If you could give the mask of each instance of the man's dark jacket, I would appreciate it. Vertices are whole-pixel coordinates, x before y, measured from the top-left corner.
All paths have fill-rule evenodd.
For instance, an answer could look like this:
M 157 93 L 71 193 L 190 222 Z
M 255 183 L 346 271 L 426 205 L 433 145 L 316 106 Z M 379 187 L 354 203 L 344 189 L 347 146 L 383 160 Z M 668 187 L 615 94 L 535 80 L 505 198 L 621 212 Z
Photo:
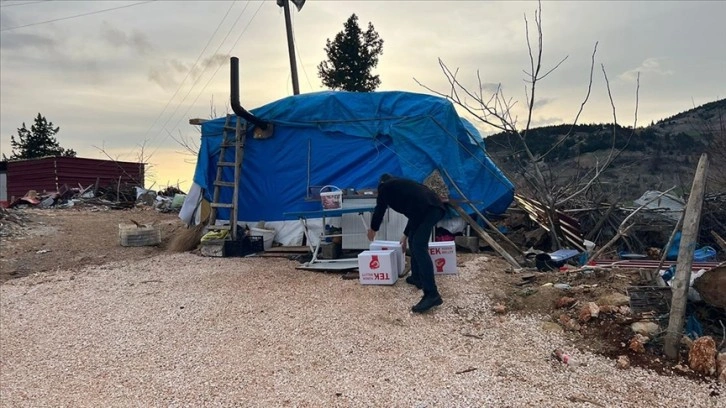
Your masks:
M 379 230 L 384 215 L 388 207 L 402 214 L 407 217 L 408 222 L 404 230 L 404 235 L 408 236 L 412 226 L 417 226 L 426 214 L 432 207 L 439 208 L 445 211 L 445 205 L 437 194 L 429 188 L 424 185 L 408 179 L 393 178 L 379 184 L 378 189 L 377 203 L 371 221 L 371 229 L 375 231 Z

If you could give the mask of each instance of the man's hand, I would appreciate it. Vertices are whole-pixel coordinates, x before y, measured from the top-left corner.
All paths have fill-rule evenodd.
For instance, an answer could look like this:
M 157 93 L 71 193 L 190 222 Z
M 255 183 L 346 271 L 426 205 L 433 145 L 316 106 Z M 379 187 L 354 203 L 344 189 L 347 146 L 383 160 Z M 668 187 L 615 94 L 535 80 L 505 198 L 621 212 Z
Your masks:
M 373 229 L 368 229 L 367 235 L 367 239 L 368 237 L 369 241 L 373 241 L 375 239 L 376 231 L 372 230 Z
M 400 240 L 400 245 L 401 243 L 403 253 L 405 254 L 407 247 L 407 238 L 404 234 Z

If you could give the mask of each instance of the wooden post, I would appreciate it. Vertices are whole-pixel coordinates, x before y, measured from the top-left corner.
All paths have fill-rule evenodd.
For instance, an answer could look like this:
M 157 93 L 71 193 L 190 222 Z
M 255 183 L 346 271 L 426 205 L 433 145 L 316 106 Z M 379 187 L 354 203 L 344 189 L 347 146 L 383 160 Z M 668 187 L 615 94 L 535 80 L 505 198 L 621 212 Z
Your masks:
M 506 242 L 517 251 L 522 255 L 525 255 L 524 251 L 523 251 L 507 237 L 477 209 L 475 205 L 472 204 L 463 192 L 454 181 L 452 177 L 449 174 L 446 169 L 442 169 L 444 173 L 449 180 L 451 184 L 475 213 L 479 217 L 497 234 Z
M 672 286 L 672 300 L 668 327 L 666 332 L 664 350 L 667 357 L 671 359 L 677 359 L 679 352 L 679 346 L 683 330 L 688 291 L 690 284 L 691 270 L 700 221 L 705 189 L 708 166 L 708 157 L 705 152 L 700 159 L 695 174 L 690 196 L 685 211 L 682 234 L 675 275 Z
M 489 245 L 515 268 L 515 270 L 521 269 L 521 267 L 517 261 L 508 253 L 488 234 L 458 205 L 454 203 L 449 203 L 450 206 L 456 210 L 459 214 L 481 238 L 485 240 Z

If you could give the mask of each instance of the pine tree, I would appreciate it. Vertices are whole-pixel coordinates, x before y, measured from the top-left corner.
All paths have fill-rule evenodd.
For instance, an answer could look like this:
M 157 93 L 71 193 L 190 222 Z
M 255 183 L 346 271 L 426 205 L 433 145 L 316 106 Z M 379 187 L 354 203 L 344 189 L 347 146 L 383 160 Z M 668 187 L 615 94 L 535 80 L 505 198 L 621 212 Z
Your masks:
M 48 122 L 45 117 L 38 113 L 29 131 L 26 127 L 26 125 L 23 121 L 22 127 L 17 129 L 18 139 L 11 135 L 11 145 L 13 154 L 10 159 L 29 159 L 50 156 L 57 156 L 76 157 L 76 152 L 71 149 L 65 149 L 61 147 L 55 137 L 61 128 L 54 126 L 52 122 Z
M 318 64 L 318 75 L 324 85 L 331 89 L 337 89 L 349 91 L 364 92 L 374 91 L 381 83 L 378 75 L 372 75 L 371 70 L 377 66 L 379 57 L 382 53 L 383 40 L 379 36 L 370 22 L 367 31 L 363 32 L 358 25 L 358 17 L 354 13 L 344 24 L 344 30 L 338 33 L 333 41 L 327 39 L 325 51 L 329 59 Z

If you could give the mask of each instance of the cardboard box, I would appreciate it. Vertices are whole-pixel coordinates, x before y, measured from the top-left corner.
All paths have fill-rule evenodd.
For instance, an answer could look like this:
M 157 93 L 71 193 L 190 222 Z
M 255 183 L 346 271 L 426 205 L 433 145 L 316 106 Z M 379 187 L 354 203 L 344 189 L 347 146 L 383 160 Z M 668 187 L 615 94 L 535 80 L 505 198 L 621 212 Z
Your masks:
M 405 272 L 405 255 L 402 249 L 400 242 L 396 241 L 392 241 L 374 240 L 370 245 L 369 249 L 372 251 L 385 250 L 394 250 L 396 254 L 396 272 L 400 278 Z
M 398 274 L 396 269 L 397 260 L 394 250 L 382 250 L 380 251 L 363 251 L 358 256 L 359 280 L 361 284 L 368 285 L 391 285 L 395 284 L 398 278 Z
M 433 262 L 435 275 L 439 274 L 457 274 L 456 253 L 455 241 L 444 241 L 442 242 L 431 242 L 428 244 L 429 248 L 429 254 Z

